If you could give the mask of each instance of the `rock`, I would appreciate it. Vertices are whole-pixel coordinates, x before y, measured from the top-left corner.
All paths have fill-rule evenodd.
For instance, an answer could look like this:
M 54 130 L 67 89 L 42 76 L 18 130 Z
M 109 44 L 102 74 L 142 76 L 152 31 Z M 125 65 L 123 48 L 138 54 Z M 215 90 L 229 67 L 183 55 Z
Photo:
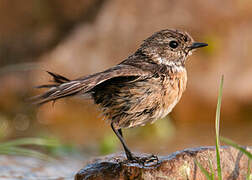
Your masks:
M 195 161 L 196 160 L 210 173 L 210 161 L 212 162 L 215 178 L 217 178 L 217 174 L 216 157 L 215 147 L 201 147 L 197 148 L 186 149 L 182 151 L 178 151 L 170 155 L 166 156 L 159 156 L 159 162 L 142 165 L 137 163 L 133 163 L 127 162 L 123 153 L 119 154 L 114 154 L 96 159 L 95 159 L 90 162 L 82 169 L 75 175 L 75 180 L 113 179 L 111 180 L 120 179 L 172 179 L 203 180 L 207 179 L 196 164 Z M 225 146 L 220 148 L 221 160 L 222 173 L 223 179 L 245 179 L 247 174 L 248 168 L 248 157 L 241 152 L 231 147 Z M 252 153 L 252 147 L 246 149 Z M 145 154 L 136 154 L 142 157 L 147 155 Z

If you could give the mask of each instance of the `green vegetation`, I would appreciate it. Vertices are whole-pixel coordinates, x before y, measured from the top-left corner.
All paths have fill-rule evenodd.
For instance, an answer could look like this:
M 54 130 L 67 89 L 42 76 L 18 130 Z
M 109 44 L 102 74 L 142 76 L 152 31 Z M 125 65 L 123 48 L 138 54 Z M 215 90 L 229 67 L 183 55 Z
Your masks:
M 248 168 L 247 173 L 246 180 L 252 180 L 252 175 L 250 171 L 250 162 L 252 158 L 252 154 L 249 152 L 244 148 L 234 142 L 233 141 L 223 137 L 220 137 L 219 131 L 220 123 L 220 116 L 221 104 L 223 87 L 224 77 L 222 74 L 221 80 L 218 97 L 216 112 L 215 126 L 216 128 L 216 154 L 217 166 L 218 176 L 218 180 L 222 180 L 221 162 L 220 153 L 220 140 L 229 145 L 237 149 L 243 153 L 249 158 L 248 163 Z M 205 175 L 208 180 L 213 180 L 215 175 L 213 170 L 213 166 L 211 161 L 209 158 L 209 165 L 211 170 L 210 174 L 196 159 L 195 161 L 196 165 L 200 168 L 201 172 Z
M 112 133 L 114 132 L 109 132 L 111 133 L 106 134 L 102 140 L 100 144 L 99 151 L 100 149 L 100 153 L 104 155 L 107 154 L 114 152 L 115 152 L 116 148 L 117 150 L 118 142 L 116 136 Z
M 74 147 L 73 146 L 60 143 L 60 141 L 54 138 L 19 138 L 21 139 L 11 140 L 6 142 L 0 143 L 0 154 L 13 155 L 17 155 L 28 156 L 41 159 L 44 160 L 53 160 L 53 158 L 46 154 L 40 152 L 39 147 L 42 147 L 44 151 L 48 152 L 49 154 L 54 156 L 56 155 L 58 156 L 68 154 L 74 152 L 72 151 L 76 151 Z M 36 148 L 35 150 L 33 149 Z
M 199 167 L 201 171 L 205 176 L 208 180 L 214 180 L 214 176 L 213 169 L 211 169 L 211 173 L 210 173 L 196 160 L 195 159 L 195 164 Z M 213 164 L 209 164 L 210 167 L 212 167 L 212 165 Z M 210 160 L 208 161 L 211 163 Z
M 5 143 L 0 143 L 0 154 L 15 155 L 20 155 L 33 157 L 45 160 L 52 160 L 52 158 L 45 154 L 29 148 L 30 149 L 21 146 L 23 146 L 32 145 L 46 147 L 54 147 L 59 145 L 58 142 L 55 141 L 51 139 L 39 138 L 23 138 L 15 140 L 4 142 Z
M 216 114 L 215 129 L 216 127 L 216 154 L 217 164 L 218 178 L 219 180 L 223 180 L 222 179 L 221 164 L 219 148 L 220 147 L 219 140 L 219 132 L 220 120 L 220 116 L 221 104 L 223 88 L 224 77 L 222 74 L 221 81 L 219 91 L 218 99 L 217 103 Z

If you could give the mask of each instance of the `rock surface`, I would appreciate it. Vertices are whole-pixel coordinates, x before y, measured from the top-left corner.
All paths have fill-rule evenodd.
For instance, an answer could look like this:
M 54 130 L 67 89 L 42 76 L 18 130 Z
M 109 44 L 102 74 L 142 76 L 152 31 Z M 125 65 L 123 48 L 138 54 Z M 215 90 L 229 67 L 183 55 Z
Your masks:
M 142 165 L 135 163 L 130 163 L 125 160 L 124 154 L 115 154 L 95 159 L 90 162 L 82 169 L 75 175 L 75 180 L 112 179 L 159 179 L 174 179 L 178 180 L 182 179 L 193 180 L 205 180 L 206 178 L 197 165 L 196 166 L 195 159 L 205 168 L 210 172 L 209 160 L 212 162 L 215 178 L 217 178 L 216 156 L 215 147 L 199 147 L 201 148 L 186 149 L 182 151 L 179 151 L 167 156 L 159 156 L 159 162 Z M 248 168 L 248 160 L 247 156 L 235 149 L 230 147 L 225 146 L 220 148 L 222 173 L 223 179 L 228 180 L 234 179 L 239 180 L 246 179 Z M 246 149 L 252 153 L 252 147 Z M 146 156 L 146 154 L 138 154 L 138 156 Z

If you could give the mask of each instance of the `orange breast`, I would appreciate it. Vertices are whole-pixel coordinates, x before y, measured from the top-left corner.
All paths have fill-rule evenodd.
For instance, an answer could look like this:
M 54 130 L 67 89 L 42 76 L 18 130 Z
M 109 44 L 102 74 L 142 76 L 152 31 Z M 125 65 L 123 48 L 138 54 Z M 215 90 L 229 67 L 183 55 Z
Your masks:
M 181 97 L 183 92 L 185 91 L 187 82 L 187 74 L 185 68 L 184 70 L 173 74 L 174 75 L 171 75 L 169 79 L 165 79 L 163 86 L 164 85 L 162 108 L 163 108 L 162 112 L 160 112 L 160 118 L 166 117 L 165 116 L 169 113 L 170 113 L 175 106 L 179 101 Z

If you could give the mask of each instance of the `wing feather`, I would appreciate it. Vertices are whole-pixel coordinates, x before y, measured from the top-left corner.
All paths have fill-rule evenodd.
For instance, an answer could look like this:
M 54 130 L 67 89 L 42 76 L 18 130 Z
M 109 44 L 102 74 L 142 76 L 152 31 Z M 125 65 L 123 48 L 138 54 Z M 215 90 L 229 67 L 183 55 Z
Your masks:
M 54 79 L 55 84 L 43 85 L 37 87 L 40 88 L 50 88 L 44 93 L 40 95 L 33 97 L 32 100 L 37 104 L 43 104 L 50 101 L 54 101 L 56 100 L 64 97 L 71 96 L 79 94 L 84 94 L 90 92 L 93 88 L 102 83 L 110 79 L 117 77 L 133 77 L 131 76 L 140 77 L 147 77 L 151 75 L 150 71 L 145 71 L 139 68 L 129 65 L 120 64 L 116 66 L 105 71 L 94 74 L 87 76 L 82 77 L 74 80 L 70 80 L 60 75 L 50 72 L 48 72 Z

